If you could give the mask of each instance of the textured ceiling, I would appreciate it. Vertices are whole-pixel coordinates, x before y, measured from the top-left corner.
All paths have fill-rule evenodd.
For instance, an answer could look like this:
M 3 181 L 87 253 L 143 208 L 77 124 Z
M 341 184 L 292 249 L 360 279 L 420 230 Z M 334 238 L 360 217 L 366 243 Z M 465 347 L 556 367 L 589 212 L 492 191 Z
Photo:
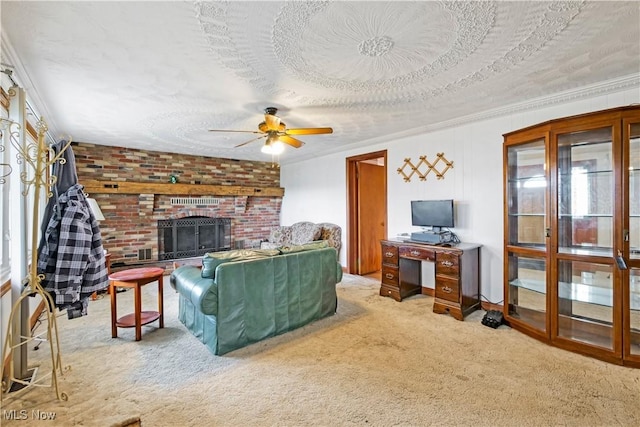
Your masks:
M 299 149 L 288 148 L 281 158 L 282 163 L 383 141 L 455 123 L 457 119 L 589 85 L 635 75 L 634 85 L 640 70 L 640 7 L 638 2 L 544 1 L 490 2 L 257 2 L 143 1 L 109 2 L 1 1 L 0 10 L 3 38 L 2 62 L 12 66 L 56 135 L 69 135 L 76 141 L 228 158 L 270 160 L 260 152 L 260 142 L 233 147 L 254 137 L 247 133 L 211 133 L 208 129 L 256 130 L 266 106 L 275 106 L 288 127 L 332 126 L 334 134 L 301 136 L 306 145 Z

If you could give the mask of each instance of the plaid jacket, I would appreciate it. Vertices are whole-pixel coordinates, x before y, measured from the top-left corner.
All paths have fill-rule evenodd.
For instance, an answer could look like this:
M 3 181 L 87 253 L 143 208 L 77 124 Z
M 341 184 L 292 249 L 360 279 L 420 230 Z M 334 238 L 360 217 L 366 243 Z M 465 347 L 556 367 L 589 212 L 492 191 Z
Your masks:
M 42 287 L 52 295 L 56 306 L 61 310 L 67 309 L 69 319 L 86 315 L 89 298 L 93 292 L 101 290 L 108 286 L 108 277 L 99 226 L 89 206 L 80 184 L 75 184 L 59 197 L 53 208 L 52 214 L 45 231 L 38 256 L 38 272 L 45 275 L 41 283 Z

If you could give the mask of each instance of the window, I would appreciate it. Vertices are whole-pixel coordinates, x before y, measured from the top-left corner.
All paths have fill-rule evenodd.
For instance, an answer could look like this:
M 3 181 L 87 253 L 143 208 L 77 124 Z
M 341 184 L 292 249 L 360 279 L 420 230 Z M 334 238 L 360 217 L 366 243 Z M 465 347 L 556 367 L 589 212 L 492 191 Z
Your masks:
M 4 284 L 9 278 L 9 249 L 8 251 L 9 240 L 8 189 L 8 183 L 11 177 L 11 172 L 9 155 L 10 151 L 8 148 L 9 142 L 9 133 L 8 122 L 1 122 L 0 127 L 1 136 L 0 159 L 0 223 L 2 226 L 2 233 L 0 236 L 0 285 Z M 3 101 L 0 110 L 0 119 L 8 120 L 8 110 L 4 101 L 7 99 L 5 91 L 0 88 L 0 96 Z

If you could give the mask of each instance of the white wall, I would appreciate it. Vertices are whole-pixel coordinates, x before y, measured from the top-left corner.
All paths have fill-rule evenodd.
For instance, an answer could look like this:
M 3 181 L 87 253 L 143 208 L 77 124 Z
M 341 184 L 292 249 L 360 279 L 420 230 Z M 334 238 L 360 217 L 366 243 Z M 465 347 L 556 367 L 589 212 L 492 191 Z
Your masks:
M 346 157 L 387 149 L 388 153 L 388 237 L 413 230 L 410 219 L 410 200 L 452 198 L 456 201 L 456 226 L 453 230 L 464 241 L 482 244 L 481 257 L 481 292 L 484 298 L 495 303 L 501 303 L 503 296 L 503 180 L 502 150 L 503 134 L 524 127 L 553 119 L 640 102 L 640 89 L 636 88 L 608 94 L 502 116 L 376 145 L 281 166 L 281 185 L 286 189 L 282 207 L 281 224 L 290 224 L 303 220 L 335 223 L 343 227 L 343 249 L 339 260 L 346 266 L 346 236 L 347 214 L 346 185 Z M 405 182 L 397 171 L 407 157 L 417 162 L 419 156 L 426 155 L 428 160 L 433 161 L 439 151 L 455 164 L 440 181 L 431 173 L 424 182 L 414 175 L 410 182 Z

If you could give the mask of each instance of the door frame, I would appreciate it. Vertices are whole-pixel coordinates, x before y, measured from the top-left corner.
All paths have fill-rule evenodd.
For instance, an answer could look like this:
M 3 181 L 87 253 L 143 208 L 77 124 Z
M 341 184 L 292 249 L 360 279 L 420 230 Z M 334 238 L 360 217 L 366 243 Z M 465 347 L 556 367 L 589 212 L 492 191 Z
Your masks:
M 347 265 L 346 269 L 348 274 L 359 274 L 358 261 L 360 258 L 360 249 L 358 244 L 359 238 L 359 214 L 360 210 L 359 201 L 357 164 L 362 161 L 377 159 L 382 157 L 384 162 L 384 188 L 380 190 L 384 191 L 384 208 L 385 227 L 384 235 L 387 236 L 387 224 L 388 220 L 387 215 L 387 150 L 363 154 L 346 158 L 347 192 Z

